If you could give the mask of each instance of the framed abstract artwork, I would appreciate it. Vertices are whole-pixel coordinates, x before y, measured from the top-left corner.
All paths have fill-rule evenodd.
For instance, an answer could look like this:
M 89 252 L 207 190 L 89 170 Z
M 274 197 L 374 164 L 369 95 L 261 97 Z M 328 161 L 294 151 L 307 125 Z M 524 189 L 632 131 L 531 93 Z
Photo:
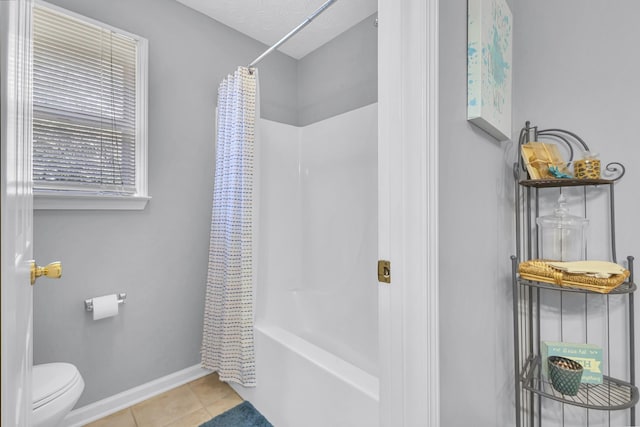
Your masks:
M 500 141 L 510 139 L 511 133 L 512 54 L 513 26 L 511 11 L 505 0 L 468 0 L 467 93 L 467 120 L 479 127 Z

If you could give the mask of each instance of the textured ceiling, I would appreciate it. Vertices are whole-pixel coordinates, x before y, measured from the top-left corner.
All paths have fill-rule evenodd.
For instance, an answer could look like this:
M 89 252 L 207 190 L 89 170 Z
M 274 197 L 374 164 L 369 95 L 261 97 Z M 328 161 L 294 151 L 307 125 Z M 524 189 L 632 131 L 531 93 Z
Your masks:
M 181 3 L 270 46 L 279 40 L 302 22 L 327 0 L 176 0 Z M 279 50 L 297 59 L 301 58 L 370 15 L 377 11 L 377 0 L 338 0 L 301 31 L 281 46 Z

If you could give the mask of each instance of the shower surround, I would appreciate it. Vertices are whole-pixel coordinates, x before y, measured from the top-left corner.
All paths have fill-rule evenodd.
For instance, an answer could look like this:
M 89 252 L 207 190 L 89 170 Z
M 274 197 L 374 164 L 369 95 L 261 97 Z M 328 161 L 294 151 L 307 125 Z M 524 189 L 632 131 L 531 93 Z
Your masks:
M 256 324 L 255 331 L 257 388 L 234 387 L 239 394 L 250 401 L 278 427 L 345 425 L 354 427 L 378 425 L 378 318 L 376 262 L 377 256 L 377 104 L 370 105 L 303 127 L 296 127 L 266 120 L 259 120 L 258 131 L 260 189 L 258 281 L 256 296 Z

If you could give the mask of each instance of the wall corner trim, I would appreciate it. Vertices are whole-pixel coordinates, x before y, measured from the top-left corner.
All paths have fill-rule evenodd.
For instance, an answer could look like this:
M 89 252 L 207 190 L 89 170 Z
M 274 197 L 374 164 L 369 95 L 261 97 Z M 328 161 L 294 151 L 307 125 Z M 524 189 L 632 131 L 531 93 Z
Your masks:
M 102 418 L 140 402 L 187 383 L 207 375 L 212 371 L 203 368 L 198 364 L 159 378 L 109 397 L 79 408 L 75 409 L 69 413 L 61 423 L 61 427 L 79 427 Z

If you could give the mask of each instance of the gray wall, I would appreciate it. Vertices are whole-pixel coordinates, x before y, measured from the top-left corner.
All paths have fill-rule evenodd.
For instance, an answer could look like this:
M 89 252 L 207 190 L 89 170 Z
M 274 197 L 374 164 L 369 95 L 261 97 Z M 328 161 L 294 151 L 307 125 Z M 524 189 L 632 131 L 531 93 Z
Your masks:
M 640 251 L 640 229 L 637 218 L 640 201 L 638 197 L 638 185 L 640 181 L 640 147 L 637 136 L 640 90 L 637 71 L 640 67 L 640 57 L 636 54 L 640 31 L 637 18 L 640 14 L 640 3 L 633 0 L 622 0 L 613 2 L 568 0 L 560 2 L 549 0 L 535 1 L 518 0 L 515 5 L 515 43 L 514 60 L 516 68 L 514 122 L 519 128 L 527 119 L 544 128 L 564 128 L 575 132 L 583 138 L 594 152 L 598 152 L 603 163 L 618 161 L 626 165 L 627 173 L 615 187 L 618 262 L 624 262 L 627 255 L 635 255 L 637 261 Z M 628 360 L 624 354 L 626 347 L 622 338 L 627 333 L 625 307 L 613 297 L 608 308 L 611 318 L 612 349 L 609 357 L 612 375 L 625 377 Z M 589 211 L 589 255 L 610 254 L 602 249 L 607 245 L 609 236 L 605 233 L 599 238 L 594 238 L 608 219 L 607 209 L 597 209 L 595 200 Z M 561 423 L 562 413 L 558 405 L 547 404 L 545 426 L 571 426 L 586 425 L 584 410 L 565 409 L 566 423 Z M 601 411 L 590 411 L 589 425 L 629 425 L 628 411 L 613 411 L 609 422 L 608 413 Z M 582 337 L 585 332 L 578 328 L 564 333 L 565 340 L 572 333 Z M 598 305 L 590 305 L 589 318 L 597 318 Z M 588 328 L 590 335 L 599 329 L 591 324 Z M 640 366 L 640 359 L 636 356 L 636 366 Z M 565 191 L 569 198 L 573 193 Z
M 440 94 L 440 142 L 439 146 L 440 176 L 439 201 L 440 223 L 440 298 L 441 426 L 508 426 L 514 424 L 502 413 L 509 410 L 512 400 L 511 377 L 509 281 L 512 226 L 509 196 L 512 192 L 504 156 L 505 146 L 466 121 L 467 55 L 467 0 L 440 1 Z
M 440 1 L 440 151 L 441 173 L 440 204 L 441 286 L 440 290 L 441 334 L 441 425 L 446 426 L 506 426 L 514 423 L 509 255 L 515 250 L 512 213 L 513 196 L 509 168 L 518 155 L 513 143 L 500 144 L 466 122 L 466 0 Z M 637 121 L 640 86 L 636 82 L 640 59 L 634 52 L 640 33 L 636 20 L 640 13 L 640 4 L 632 0 L 605 2 L 512 0 L 511 4 L 514 17 L 513 102 L 513 137 L 528 119 L 545 127 L 561 127 L 578 132 L 605 161 L 621 161 L 627 165 L 627 174 L 616 187 L 619 258 L 639 252 L 640 231 L 633 214 L 640 206 L 635 188 L 639 181 L 638 161 L 640 150 L 633 127 Z
M 297 75 L 298 81 L 298 126 L 304 126 L 372 103 L 377 102 L 377 28 L 373 26 L 378 13 L 372 15 L 304 57 L 298 63 Z
M 149 39 L 149 189 L 152 199 L 144 211 L 35 211 L 35 258 L 41 263 L 60 259 L 64 266 L 63 278 L 55 282 L 40 281 L 34 289 L 34 362 L 68 361 L 77 365 L 87 383 L 79 407 L 198 363 L 201 335 L 214 169 L 214 116 L 218 83 L 239 64 L 247 64 L 264 50 L 265 46 L 171 0 L 52 0 L 57 5 L 140 35 Z M 296 124 L 296 60 L 276 52 L 261 64 L 261 97 L 263 118 Z M 94 322 L 83 307 L 84 298 L 127 291 L 127 303 L 117 317 Z

